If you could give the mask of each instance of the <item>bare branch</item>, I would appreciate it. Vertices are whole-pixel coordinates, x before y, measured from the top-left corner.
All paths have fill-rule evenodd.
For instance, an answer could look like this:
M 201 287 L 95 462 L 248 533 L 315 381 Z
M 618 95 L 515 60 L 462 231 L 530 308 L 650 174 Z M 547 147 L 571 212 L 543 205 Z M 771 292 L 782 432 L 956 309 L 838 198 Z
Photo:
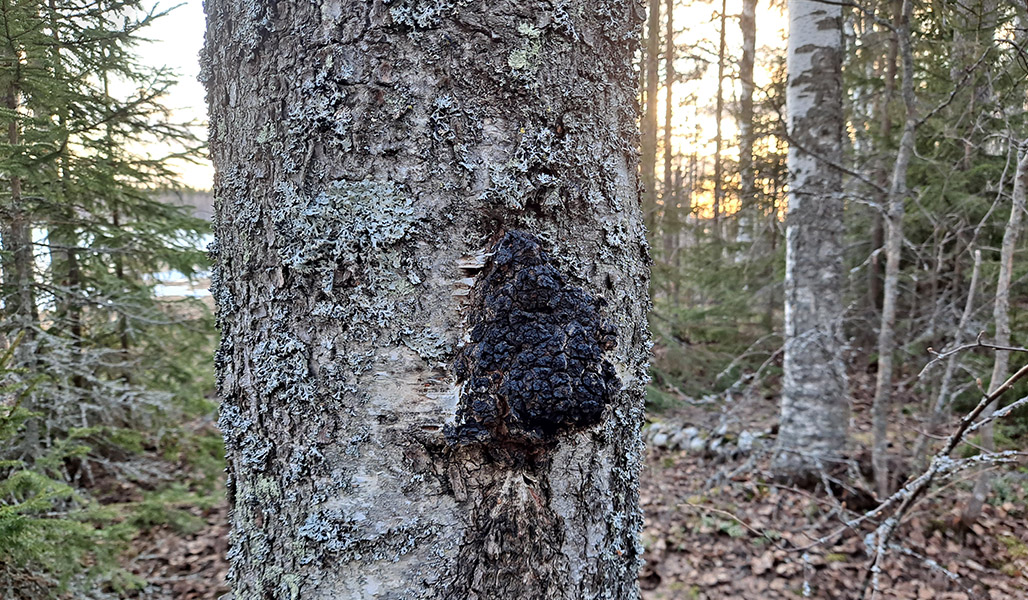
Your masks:
M 974 343 L 960 345 L 954 348 L 937 352 L 931 347 L 927 348 L 928 353 L 932 355 L 933 359 L 918 373 L 918 379 L 925 374 L 929 368 L 938 362 L 952 355 L 970 350 L 979 349 L 988 349 L 1000 351 L 1019 352 L 1028 353 L 1028 348 L 1011 346 L 1000 345 L 984 342 L 983 338 L 986 332 L 982 331 L 978 335 Z

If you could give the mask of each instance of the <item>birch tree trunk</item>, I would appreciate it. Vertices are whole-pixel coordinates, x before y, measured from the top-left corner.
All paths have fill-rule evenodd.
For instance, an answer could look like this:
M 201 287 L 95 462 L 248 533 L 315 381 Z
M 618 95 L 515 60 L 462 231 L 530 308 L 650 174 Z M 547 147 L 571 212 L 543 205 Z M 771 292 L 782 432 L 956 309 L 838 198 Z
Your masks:
M 996 330 L 994 344 L 1008 347 L 1011 343 L 1010 304 L 1010 290 L 1012 282 L 1014 253 L 1021 233 L 1023 215 L 1028 194 L 1028 142 L 1024 142 L 1019 149 L 1018 160 L 1014 183 L 1010 216 L 1003 237 L 996 294 L 993 313 Z M 991 490 L 990 472 L 983 472 L 977 480 L 972 495 L 961 516 L 963 523 L 968 526 L 975 523 L 981 515 L 982 508 Z M 998 350 L 996 352 L 988 390 L 991 395 L 1008 376 L 1010 351 Z M 995 450 L 994 427 L 990 422 L 982 428 L 981 445 L 985 451 Z M 994 402 L 983 413 L 983 419 L 992 415 L 996 407 Z
M 890 494 L 888 447 L 888 422 L 892 396 L 897 306 L 899 294 L 899 267 L 902 256 L 903 225 L 909 165 L 913 155 L 917 125 L 916 102 L 913 77 L 914 73 L 913 52 L 910 36 L 910 23 L 913 6 L 912 0 L 903 0 L 895 35 L 899 49 L 902 68 L 902 95 L 905 111 L 904 127 L 893 169 L 887 207 L 886 267 L 883 292 L 882 311 L 878 340 L 878 366 L 875 393 L 872 406 L 872 424 L 873 436 L 872 459 L 876 491 L 880 498 L 886 498 Z
M 842 454 L 846 441 L 849 408 L 841 326 L 843 309 L 841 291 L 844 287 L 842 224 L 843 206 L 841 173 L 831 165 L 841 162 L 843 125 L 841 65 L 842 45 L 841 6 L 814 0 L 789 0 L 790 31 L 788 44 L 787 123 L 790 138 L 785 295 L 785 335 L 784 370 L 780 426 L 773 468 L 783 477 L 803 480 Z
M 739 132 L 740 215 L 736 242 L 743 246 L 747 246 L 754 241 L 754 234 L 759 227 L 755 173 L 753 161 L 755 140 L 754 127 L 754 70 L 756 50 L 756 10 L 757 0 L 743 0 L 740 18 L 740 28 L 742 36 L 742 52 L 739 64 L 740 102 L 738 125 Z M 740 250 L 741 253 L 753 250 Z
M 614 0 L 463 2 L 410 0 L 264 4 L 231 0 L 209 0 L 204 74 L 211 114 L 211 153 L 217 169 L 213 291 L 223 338 L 216 356 L 232 509 L 231 578 L 235 598 L 346 599 L 636 599 L 642 517 L 638 505 L 643 386 L 647 365 L 647 251 L 638 200 L 635 77 L 631 64 L 641 12 L 636 3 Z

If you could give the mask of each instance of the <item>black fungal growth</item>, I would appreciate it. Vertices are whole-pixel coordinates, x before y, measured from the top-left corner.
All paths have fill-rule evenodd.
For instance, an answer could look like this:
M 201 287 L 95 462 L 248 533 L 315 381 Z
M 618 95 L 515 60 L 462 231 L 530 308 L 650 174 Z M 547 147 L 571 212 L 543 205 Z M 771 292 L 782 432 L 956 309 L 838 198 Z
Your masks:
M 476 285 L 472 303 L 470 342 L 459 350 L 453 365 L 458 382 L 463 384 L 455 426 L 447 430 L 451 443 L 494 443 L 502 445 L 537 445 L 553 440 L 558 433 L 599 423 L 605 406 L 620 387 L 612 364 L 602 356 L 615 345 L 615 331 L 600 319 L 599 309 L 605 302 L 568 283 L 534 236 L 521 231 L 510 231 L 496 244 L 488 271 Z

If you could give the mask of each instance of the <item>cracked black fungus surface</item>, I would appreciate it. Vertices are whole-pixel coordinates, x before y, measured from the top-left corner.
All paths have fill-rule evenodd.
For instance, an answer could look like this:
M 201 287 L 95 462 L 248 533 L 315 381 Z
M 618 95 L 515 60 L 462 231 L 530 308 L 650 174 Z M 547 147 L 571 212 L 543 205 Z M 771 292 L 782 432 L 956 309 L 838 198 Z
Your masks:
M 448 433 L 454 443 L 493 442 L 523 444 L 537 444 L 552 440 L 561 432 L 599 424 L 604 408 L 620 386 L 612 365 L 602 354 L 615 346 L 615 331 L 600 319 L 599 309 L 603 301 L 568 283 L 534 236 L 521 231 L 510 231 L 496 244 L 488 270 L 475 287 L 470 318 L 470 342 L 460 349 L 453 364 L 458 382 L 463 384 L 455 426 Z

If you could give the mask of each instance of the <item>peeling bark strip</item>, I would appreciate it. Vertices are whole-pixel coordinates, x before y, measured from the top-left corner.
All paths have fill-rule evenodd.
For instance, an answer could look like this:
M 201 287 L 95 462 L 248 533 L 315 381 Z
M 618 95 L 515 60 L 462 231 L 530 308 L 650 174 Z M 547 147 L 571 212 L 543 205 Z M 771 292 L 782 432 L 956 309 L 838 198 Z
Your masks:
M 210 150 L 217 169 L 213 287 L 222 339 L 216 358 L 232 508 L 231 579 L 236 600 L 267 599 L 634 599 L 640 557 L 638 487 L 643 388 L 647 370 L 647 253 L 638 202 L 634 49 L 643 8 L 633 0 L 333 0 L 268 3 L 261 0 L 207 0 L 208 28 L 203 70 L 211 112 Z M 454 444 L 446 425 L 456 437 L 485 438 L 485 443 Z M 495 250 L 491 263 L 475 258 Z

